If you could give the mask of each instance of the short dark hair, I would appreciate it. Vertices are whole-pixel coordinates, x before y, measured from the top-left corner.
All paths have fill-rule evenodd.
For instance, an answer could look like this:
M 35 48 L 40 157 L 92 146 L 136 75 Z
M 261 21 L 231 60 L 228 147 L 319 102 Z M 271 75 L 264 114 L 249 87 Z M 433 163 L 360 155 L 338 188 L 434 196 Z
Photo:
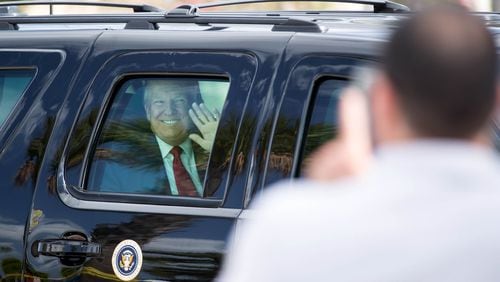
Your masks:
M 386 47 L 384 57 L 384 69 L 395 89 L 398 102 L 409 124 L 417 134 L 426 137 L 468 138 L 478 133 L 488 121 L 494 108 L 496 90 L 497 60 L 493 38 L 481 18 L 456 5 L 447 4 L 434 7 L 434 9 L 420 12 L 412 16 L 397 29 Z

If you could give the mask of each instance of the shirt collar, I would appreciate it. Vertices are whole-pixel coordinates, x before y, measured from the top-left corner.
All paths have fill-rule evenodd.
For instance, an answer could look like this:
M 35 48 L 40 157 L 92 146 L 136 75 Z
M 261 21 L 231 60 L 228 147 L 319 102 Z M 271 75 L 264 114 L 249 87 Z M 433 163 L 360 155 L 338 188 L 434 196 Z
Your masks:
M 156 140 L 159 146 L 161 152 L 162 158 L 166 158 L 170 151 L 174 146 L 171 145 L 165 142 L 157 136 L 155 135 Z M 192 145 L 190 140 L 188 137 L 188 139 L 179 145 L 185 154 L 190 158 L 192 155 Z
M 375 153 L 375 164 L 391 167 L 408 168 L 412 167 L 417 170 L 424 168 L 429 169 L 439 167 L 460 167 L 464 169 L 474 170 L 494 166 L 498 168 L 499 162 L 498 154 L 491 147 L 480 145 L 470 142 L 451 139 L 421 139 L 398 144 L 385 145 L 378 148 Z

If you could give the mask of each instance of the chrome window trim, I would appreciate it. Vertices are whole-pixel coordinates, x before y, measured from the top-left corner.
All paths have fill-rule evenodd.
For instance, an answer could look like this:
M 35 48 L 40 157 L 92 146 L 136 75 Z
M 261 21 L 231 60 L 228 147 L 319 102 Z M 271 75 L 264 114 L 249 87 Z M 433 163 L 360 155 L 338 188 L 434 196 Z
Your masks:
M 64 178 L 63 172 L 64 162 L 61 161 L 57 178 L 57 189 L 59 197 L 63 203 L 69 207 L 77 209 L 124 212 L 132 212 L 154 214 L 185 215 L 224 218 L 238 218 L 242 209 L 224 208 L 194 207 L 165 205 L 117 202 L 86 200 L 74 197 L 69 190 Z
M 78 209 L 107 211 L 126 212 L 132 212 L 154 214 L 185 215 L 224 218 L 237 218 L 242 210 L 227 208 L 214 208 L 196 207 L 174 206 L 144 204 L 95 201 L 84 200 L 78 199 L 72 196 L 64 185 L 60 185 L 65 191 L 59 191 L 59 196 L 63 203 L 72 208 Z

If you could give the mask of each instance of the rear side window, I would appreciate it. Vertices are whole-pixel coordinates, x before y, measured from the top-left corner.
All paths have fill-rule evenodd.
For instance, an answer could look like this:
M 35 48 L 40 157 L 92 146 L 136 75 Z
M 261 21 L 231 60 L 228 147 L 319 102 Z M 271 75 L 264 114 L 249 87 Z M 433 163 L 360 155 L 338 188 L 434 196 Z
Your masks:
M 35 70 L 0 70 L 0 127 L 5 122 L 17 103 L 19 101 L 35 74 Z
M 88 190 L 94 192 L 196 197 L 200 198 L 211 197 L 214 191 L 204 183 L 220 116 L 229 88 L 229 80 L 224 77 L 213 77 L 159 76 L 157 77 L 136 77 L 127 79 L 118 86 L 111 105 L 99 134 L 97 145 L 94 151 L 87 183 Z
M 338 125 L 338 103 L 343 89 L 348 85 L 348 81 L 339 79 L 327 78 L 318 81 L 314 88 L 312 106 L 309 110 L 308 126 L 306 130 L 302 154 L 302 161 L 301 166 L 302 168 L 308 163 L 310 155 L 320 146 L 328 141 L 337 137 Z

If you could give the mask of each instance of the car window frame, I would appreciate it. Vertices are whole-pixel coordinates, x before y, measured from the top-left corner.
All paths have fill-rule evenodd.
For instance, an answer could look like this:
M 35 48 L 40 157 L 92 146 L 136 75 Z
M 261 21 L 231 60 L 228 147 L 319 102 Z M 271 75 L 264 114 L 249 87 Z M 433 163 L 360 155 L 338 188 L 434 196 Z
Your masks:
M 226 79 L 230 87 L 231 83 L 230 77 L 223 75 L 214 75 L 198 74 L 194 75 L 187 73 L 186 74 L 170 73 L 159 74 L 159 73 L 143 73 L 139 74 L 131 74 L 120 77 L 113 86 L 109 100 L 107 102 L 108 106 L 102 111 L 102 115 L 99 119 L 100 123 L 96 126 L 94 128 L 92 135 L 92 148 L 89 149 L 88 157 L 84 159 L 86 169 L 84 169 L 82 177 L 82 182 L 81 186 L 88 186 L 89 174 L 91 169 L 92 161 L 90 157 L 95 155 L 97 143 L 104 129 L 108 116 L 113 105 L 114 100 L 122 90 L 121 88 L 128 80 L 140 78 L 146 79 L 155 78 L 187 78 L 203 80 L 205 78 L 212 79 L 217 78 Z M 169 197 L 178 199 L 179 203 L 186 202 L 191 202 L 193 204 L 200 199 L 207 203 L 213 203 L 214 205 L 220 203 L 219 199 L 202 198 L 194 198 L 184 199 L 180 196 L 172 195 L 137 194 L 133 195 L 145 198 L 160 198 Z M 100 192 L 96 191 L 87 191 L 84 193 L 95 194 L 108 194 L 120 197 L 123 195 L 129 195 L 126 193 Z M 200 179 L 204 188 L 207 184 L 207 171 L 204 178 Z M 210 164 L 210 158 L 208 161 L 207 167 Z M 228 91 L 225 98 L 227 98 L 229 92 L 229 88 Z
M 314 109 L 316 105 L 316 101 L 318 97 L 318 92 L 322 84 L 327 81 L 332 81 L 345 83 L 344 87 L 339 91 L 343 91 L 350 84 L 351 78 L 347 76 L 342 75 L 326 74 L 322 74 L 317 77 L 313 83 L 311 92 L 307 111 L 305 115 L 305 119 L 302 130 L 302 136 L 299 150 L 297 154 L 297 165 L 293 172 L 293 177 L 297 178 L 302 177 L 301 172 L 303 167 L 303 163 L 305 158 L 305 150 L 307 142 L 308 133 L 311 126 L 311 121 L 314 114 Z M 337 124 L 335 125 L 338 129 L 339 121 L 337 116 Z M 337 138 L 338 131 L 333 138 Z M 322 145 L 326 143 L 324 143 L 319 145 L 316 149 L 317 149 Z M 337 102 L 337 114 L 339 104 Z M 311 153 L 315 152 L 313 150 Z
M 324 54 L 318 53 L 304 56 L 297 62 L 293 66 L 288 77 L 285 92 L 279 104 L 274 122 L 273 135 L 268 152 L 265 175 L 259 189 L 250 195 L 250 201 L 260 192 L 277 180 L 269 177 L 270 155 L 275 151 L 276 141 L 276 133 L 282 130 L 278 122 L 281 117 L 288 115 L 295 116 L 294 120 L 288 122 L 294 123 L 297 130 L 293 146 L 288 148 L 291 160 L 290 168 L 288 172 L 283 175 L 281 179 L 293 179 L 299 177 L 298 172 L 300 171 L 305 134 L 307 133 L 307 125 L 306 123 L 310 109 L 313 105 L 314 88 L 318 81 L 326 77 L 333 77 L 344 80 L 350 80 L 355 72 L 356 68 L 375 63 L 374 58 L 369 56 L 355 56 L 347 54 Z
M 8 112 L 3 120 L 0 120 L 0 128 L 6 123 L 8 122 L 10 116 L 15 113 L 15 109 L 19 107 L 20 102 L 31 84 L 35 77 L 37 72 L 36 68 L 23 67 L 17 68 L 4 68 L 0 67 L 0 73 L 5 72 L 14 72 L 18 71 L 21 72 L 25 72 L 22 74 L 28 78 L 29 76 L 29 79 L 22 89 L 17 89 L 21 91 L 16 91 L 16 99 L 12 106 L 13 107 L 2 109 L 8 111 Z M 4 97 L 3 91 L 0 95 L 0 106 L 2 105 Z M 3 88 L 5 84 L 4 80 L 0 85 Z M 6 78 L 13 78 L 11 77 L 3 77 Z
M 246 53 L 218 52 L 153 51 L 152 52 L 136 51 L 123 54 L 116 58 L 123 57 L 130 63 L 128 67 L 117 62 L 115 58 L 109 61 L 95 77 L 101 76 L 100 81 L 90 86 L 87 95 L 86 101 L 79 112 L 71 132 L 74 133 L 78 123 L 91 106 L 94 93 L 99 84 L 103 84 L 102 76 L 109 76 L 116 72 L 120 73 L 108 85 L 106 93 L 100 100 L 99 111 L 92 129 L 90 142 L 87 146 L 83 164 L 79 165 L 81 173 L 77 183 L 65 180 L 67 171 L 65 165 L 68 161 L 69 149 L 71 140 L 67 142 L 59 166 L 58 185 L 57 189 L 62 200 L 68 205 L 75 207 L 87 209 L 107 209 L 146 212 L 156 212 L 164 213 L 168 207 L 186 208 L 193 207 L 212 209 L 224 207 L 231 177 L 226 175 L 219 189 L 223 189 L 220 199 L 195 198 L 160 195 L 142 195 L 138 194 L 128 195 L 121 193 L 99 193 L 87 192 L 82 189 L 85 184 L 86 173 L 91 155 L 91 147 L 97 140 L 97 125 L 102 126 L 103 118 L 108 110 L 118 83 L 123 80 L 125 76 L 146 76 L 150 75 L 159 76 L 220 77 L 228 78 L 230 83 L 225 106 L 238 100 L 239 103 L 246 103 L 256 74 L 257 66 L 256 58 L 251 54 Z M 145 66 L 137 56 L 153 56 L 158 53 L 163 58 L 174 58 L 169 62 L 169 66 Z M 196 66 L 183 62 L 179 57 L 186 57 L 186 56 L 198 58 L 202 61 Z M 239 109 L 238 124 L 243 118 L 244 108 Z M 231 154 L 234 153 L 234 147 L 237 143 L 238 136 L 235 136 Z M 234 156 L 232 155 L 226 171 L 229 171 Z M 224 122 L 224 115 L 230 114 L 223 111 L 220 122 Z M 232 67 L 228 67 L 227 60 L 233 60 Z M 185 211 L 178 210 L 179 214 L 184 214 Z M 243 69 L 246 75 L 240 75 Z M 75 139 L 73 135 L 67 139 Z M 209 172 L 211 161 L 209 160 Z M 208 176 L 205 182 L 209 181 Z
M 44 93 L 51 84 L 61 68 L 65 60 L 66 56 L 64 51 L 52 49 L 0 49 L 0 69 L 14 70 L 33 69 L 35 72 L 33 76 L 9 114 L 2 124 L 0 124 L 0 153 L 11 140 L 12 134 L 20 123 L 22 119 L 26 117 L 28 112 L 35 103 L 40 93 Z M 23 105 L 32 105 L 27 107 Z

